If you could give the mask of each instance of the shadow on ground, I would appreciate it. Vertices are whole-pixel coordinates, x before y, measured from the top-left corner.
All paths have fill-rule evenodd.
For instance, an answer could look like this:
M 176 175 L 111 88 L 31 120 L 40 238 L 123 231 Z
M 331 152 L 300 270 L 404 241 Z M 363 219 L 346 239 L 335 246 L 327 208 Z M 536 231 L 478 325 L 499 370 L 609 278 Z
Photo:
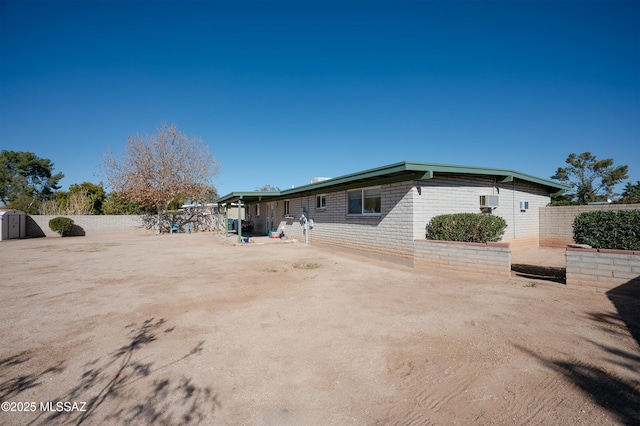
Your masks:
M 50 367 L 38 372 L 25 374 L 7 378 L 10 374 L 11 369 L 22 364 L 29 362 L 31 356 L 28 351 L 0 360 L 0 402 L 11 401 L 23 392 L 29 389 L 38 387 L 44 378 L 48 379 L 50 374 L 58 374 L 64 371 L 63 363 Z
M 607 410 L 619 421 L 623 424 L 640 424 L 640 383 L 629 378 L 640 375 L 640 355 L 628 351 L 587 340 L 587 342 L 599 348 L 605 361 L 622 369 L 629 374 L 618 376 L 604 369 L 579 360 L 564 360 L 547 358 L 516 344 L 517 348 L 535 358 L 544 366 L 562 375 L 585 393 L 595 403 Z M 626 334 L 627 329 L 638 345 L 640 343 L 640 298 L 630 295 L 637 291 L 639 283 L 635 279 L 610 291 L 607 295 L 617 309 L 618 314 L 604 313 L 589 313 L 588 318 L 596 323 L 604 332 Z
M 564 360 L 547 358 L 519 345 L 514 345 L 520 350 L 528 354 L 547 368 L 562 375 L 590 398 L 595 403 L 606 410 L 622 424 L 640 424 L 640 392 L 636 382 L 625 377 L 619 377 L 599 367 L 577 360 Z M 613 350 L 598 345 L 609 354 L 615 355 L 616 360 L 610 359 L 614 363 L 621 362 L 637 374 L 639 365 L 637 355 L 622 351 Z
M 521 264 L 511 264 L 511 270 L 518 276 L 525 278 L 543 280 L 566 284 L 566 268 L 554 267 L 548 267 L 535 265 Z
M 129 339 L 127 344 L 87 364 L 74 386 L 64 393 L 45 399 L 55 401 L 86 402 L 82 411 L 56 411 L 54 406 L 52 410 L 40 412 L 29 424 L 39 425 L 96 424 L 104 422 L 119 424 L 147 424 L 180 425 L 209 424 L 212 420 L 210 416 L 221 406 L 217 397 L 209 387 L 196 386 L 189 377 L 176 377 L 163 370 L 201 352 L 205 342 L 200 342 L 182 357 L 169 363 L 158 365 L 151 360 L 162 336 L 172 332 L 175 327 L 167 327 L 164 319 L 156 320 L 152 318 L 139 325 L 134 324 L 127 326 Z M 63 373 L 62 363 L 37 373 L 18 376 L 0 382 L 0 400 L 5 401 L 17 397 L 26 390 L 39 386 L 46 375 Z M 11 368 L 29 361 L 29 353 L 23 353 L 0 361 L 0 381 Z
M 638 344 L 640 345 L 640 276 L 607 292 L 607 296 L 616 308 L 620 319 L 625 323 L 627 328 Z

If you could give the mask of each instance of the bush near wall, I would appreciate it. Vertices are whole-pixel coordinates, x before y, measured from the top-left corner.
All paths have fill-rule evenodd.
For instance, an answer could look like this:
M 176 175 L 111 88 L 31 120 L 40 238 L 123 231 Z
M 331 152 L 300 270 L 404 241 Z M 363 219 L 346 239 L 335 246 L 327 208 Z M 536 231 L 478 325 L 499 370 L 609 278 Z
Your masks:
M 621 210 L 617 211 L 601 211 L 585 212 L 578 215 L 574 220 L 573 227 L 574 241 L 579 244 L 586 244 L 594 248 L 601 249 L 636 250 L 640 250 L 640 210 Z
M 438 240 L 479 243 L 496 242 L 501 240 L 507 226 L 506 222 L 502 217 L 479 213 L 460 213 L 456 214 L 446 214 L 433 217 L 426 227 L 426 238 L 432 240 Z
M 74 222 L 72 219 L 65 217 L 55 217 L 49 221 L 49 226 L 52 231 L 56 232 L 62 236 L 69 233 L 73 228 Z

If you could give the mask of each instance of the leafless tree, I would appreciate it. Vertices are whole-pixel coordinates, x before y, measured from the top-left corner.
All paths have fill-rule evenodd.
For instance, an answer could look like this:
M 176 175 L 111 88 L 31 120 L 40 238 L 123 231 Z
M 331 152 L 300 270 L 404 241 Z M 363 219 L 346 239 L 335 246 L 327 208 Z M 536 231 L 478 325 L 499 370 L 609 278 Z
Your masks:
M 61 209 L 59 205 L 55 199 L 52 199 L 43 201 L 38 212 L 42 215 L 59 215 L 64 214 Z
M 124 153 L 116 157 L 110 149 L 103 157 L 104 173 L 112 190 L 119 192 L 131 201 L 136 202 L 145 207 L 153 207 L 157 212 L 157 232 L 162 233 L 163 216 L 172 201 L 190 199 L 204 201 L 216 192 L 210 181 L 219 173 L 219 166 L 209 149 L 199 137 L 189 137 L 180 131 L 175 124 L 169 125 L 163 123 L 154 134 L 146 135 L 137 134 L 129 137 Z
M 93 203 L 88 190 L 84 189 L 80 189 L 67 194 L 63 197 L 58 196 L 56 199 L 43 201 L 40 207 L 40 214 L 47 215 L 88 215 L 95 214 Z

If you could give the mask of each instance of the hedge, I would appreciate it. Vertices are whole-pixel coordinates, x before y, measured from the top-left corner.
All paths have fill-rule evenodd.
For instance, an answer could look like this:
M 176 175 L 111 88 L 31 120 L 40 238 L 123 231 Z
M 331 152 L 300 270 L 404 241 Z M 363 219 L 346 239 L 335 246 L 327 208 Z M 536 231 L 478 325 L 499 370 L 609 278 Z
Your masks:
M 502 217 L 479 213 L 461 213 L 457 214 L 446 214 L 433 217 L 426 227 L 426 238 L 433 240 L 441 240 L 463 242 L 474 242 L 479 243 L 496 242 L 501 240 L 507 226 L 506 222 Z
M 579 244 L 586 244 L 594 248 L 605 249 L 634 250 L 640 250 L 640 210 L 621 210 L 617 211 L 602 211 L 584 212 L 580 214 L 574 219 L 573 228 L 574 241 Z
M 51 230 L 58 233 L 62 236 L 69 233 L 73 228 L 74 222 L 72 219 L 64 217 L 55 217 L 49 221 L 49 226 Z

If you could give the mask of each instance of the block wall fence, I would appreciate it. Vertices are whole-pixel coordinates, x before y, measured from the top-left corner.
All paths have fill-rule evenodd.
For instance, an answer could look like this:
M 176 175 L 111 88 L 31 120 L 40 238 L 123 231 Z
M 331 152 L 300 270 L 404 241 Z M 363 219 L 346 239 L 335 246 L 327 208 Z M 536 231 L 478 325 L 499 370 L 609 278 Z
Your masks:
M 58 236 L 58 234 L 49 228 L 49 221 L 54 218 L 60 216 L 67 217 L 73 220 L 75 227 L 71 235 L 84 235 L 112 233 L 135 232 L 146 232 L 142 226 L 142 216 L 136 215 L 28 215 L 26 222 L 26 233 L 27 237 L 45 237 Z
M 414 268 L 426 270 L 442 269 L 466 273 L 481 274 L 509 277 L 511 273 L 511 251 L 508 243 L 470 243 L 428 240 L 415 240 L 414 245 Z
M 632 251 L 597 249 L 591 249 L 567 247 L 566 252 L 566 281 L 567 287 L 576 287 L 602 293 L 607 292 L 615 288 L 616 291 L 640 296 L 640 251 Z
M 573 222 L 576 216 L 583 212 L 621 210 L 640 210 L 640 204 L 609 204 L 605 205 L 560 206 L 544 207 L 539 208 L 539 227 L 540 231 L 539 242 L 539 246 L 564 248 L 569 244 L 573 244 Z

